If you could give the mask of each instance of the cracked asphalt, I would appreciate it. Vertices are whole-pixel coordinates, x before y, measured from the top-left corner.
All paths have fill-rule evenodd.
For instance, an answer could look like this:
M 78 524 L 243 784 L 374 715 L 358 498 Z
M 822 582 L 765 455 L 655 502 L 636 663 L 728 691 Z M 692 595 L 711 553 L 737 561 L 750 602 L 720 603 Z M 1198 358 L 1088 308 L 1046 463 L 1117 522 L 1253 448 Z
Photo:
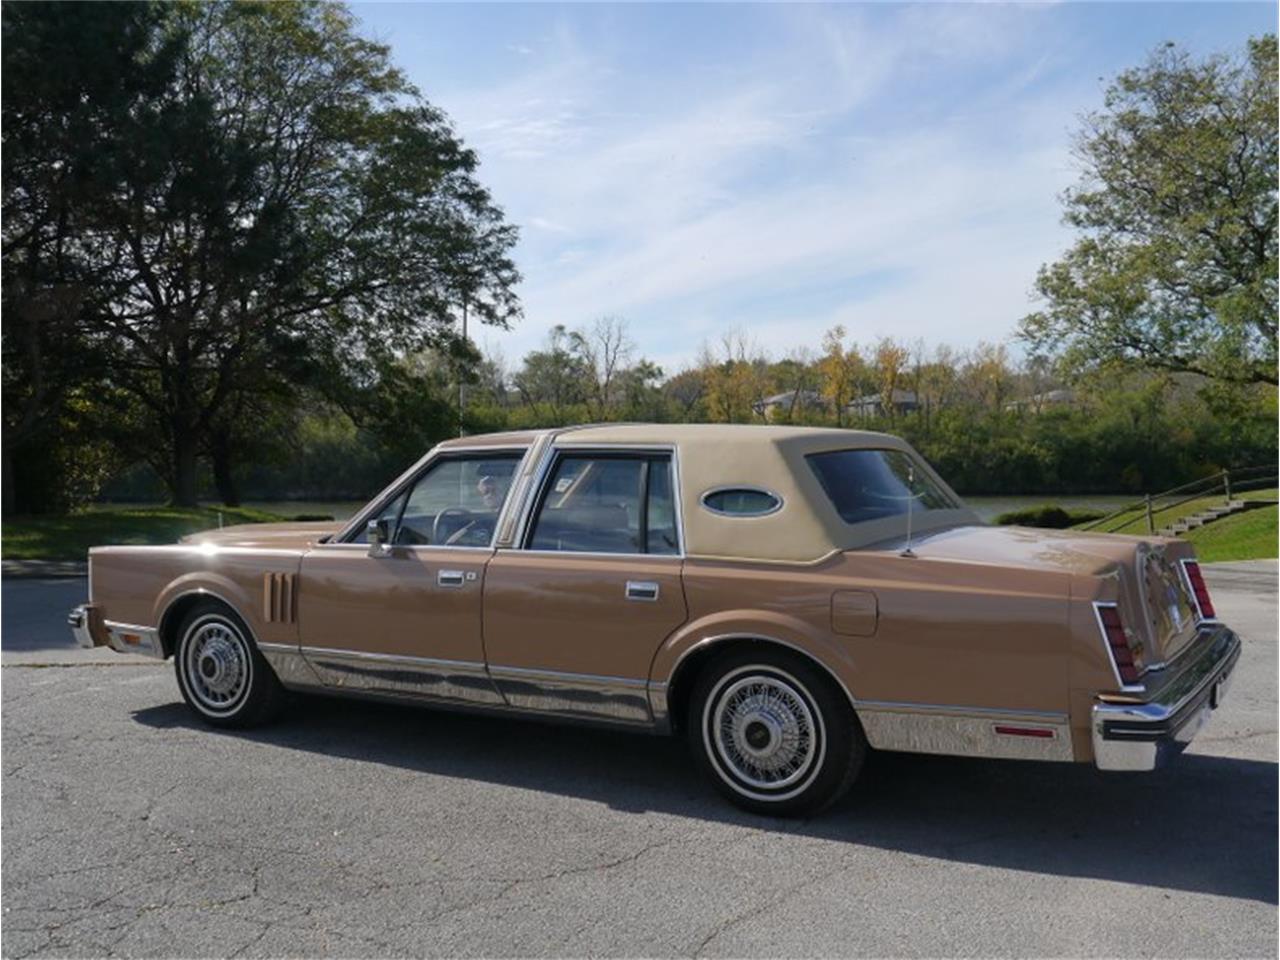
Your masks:
M 1265 562 L 1207 567 L 1219 612 L 1246 638 L 1245 653 L 1226 703 L 1177 765 L 1153 774 L 1104 775 L 1091 768 L 876 754 L 848 802 L 818 820 L 780 822 L 736 812 L 704 787 L 680 743 L 651 737 L 314 698 L 296 700 L 289 718 L 265 730 L 228 735 L 199 725 L 183 706 L 169 665 L 74 649 L 65 635 L 64 612 L 83 592 L 83 581 L 3 581 L 2 729 L 3 827 L 0 951 L 4 956 L 555 955 L 746 956 L 1275 956 L 1277 951 L 1277 564 Z

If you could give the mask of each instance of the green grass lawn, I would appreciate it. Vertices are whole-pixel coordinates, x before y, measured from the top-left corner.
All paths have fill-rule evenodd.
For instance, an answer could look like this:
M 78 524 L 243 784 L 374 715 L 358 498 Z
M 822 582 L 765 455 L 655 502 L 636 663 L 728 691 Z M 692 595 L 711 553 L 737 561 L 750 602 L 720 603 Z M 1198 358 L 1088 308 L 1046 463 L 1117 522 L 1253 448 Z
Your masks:
M 254 522 L 269 522 L 285 519 L 275 514 L 247 508 L 209 507 L 191 508 L 156 506 L 125 507 L 104 506 L 91 508 L 68 515 L 16 517 L 4 520 L 0 533 L 0 552 L 5 560 L 85 560 L 89 546 L 116 544 L 139 545 L 173 543 L 184 535 L 219 526 L 219 512 L 224 525 Z
M 1157 532 L 1183 518 L 1225 503 L 1225 497 L 1221 494 L 1207 497 L 1197 498 L 1175 507 L 1154 513 L 1154 521 Z M 1148 533 L 1145 511 L 1140 509 L 1122 514 L 1093 529 L 1097 532 L 1104 532 L 1140 535 Z M 1233 493 L 1233 500 L 1278 500 L 1278 491 L 1275 487 Z
M 1273 558 L 1278 556 L 1277 542 L 1280 531 L 1278 524 L 1278 506 L 1269 506 L 1256 508 L 1209 524 L 1188 533 L 1183 538 L 1194 544 L 1199 559 L 1205 562 Z

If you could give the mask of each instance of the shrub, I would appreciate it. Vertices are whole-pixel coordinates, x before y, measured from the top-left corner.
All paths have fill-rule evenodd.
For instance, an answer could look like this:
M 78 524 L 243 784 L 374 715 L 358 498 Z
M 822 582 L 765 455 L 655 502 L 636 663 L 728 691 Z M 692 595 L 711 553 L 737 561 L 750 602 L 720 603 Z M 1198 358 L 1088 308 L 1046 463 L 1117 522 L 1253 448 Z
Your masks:
M 1041 506 L 1006 512 L 999 515 L 995 522 L 1000 525 L 1014 525 L 1058 529 L 1063 529 L 1102 518 L 1105 514 L 1099 511 L 1087 510 L 1068 510 L 1056 505 L 1045 504 Z

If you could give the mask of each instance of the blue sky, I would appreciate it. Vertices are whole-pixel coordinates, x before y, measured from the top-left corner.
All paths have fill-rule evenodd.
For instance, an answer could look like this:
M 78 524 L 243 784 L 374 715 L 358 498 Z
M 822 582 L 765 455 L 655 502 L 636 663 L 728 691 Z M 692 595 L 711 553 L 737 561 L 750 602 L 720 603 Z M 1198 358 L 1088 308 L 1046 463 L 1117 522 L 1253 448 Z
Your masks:
M 1035 270 L 1069 244 L 1056 196 L 1077 178 L 1069 141 L 1079 113 L 1100 105 L 1104 81 L 1169 39 L 1200 53 L 1241 49 L 1247 37 L 1276 29 L 1275 4 L 567 5 L 356 3 L 364 31 L 391 45 L 394 58 L 481 157 L 481 178 L 522 232 L 517 254 L 525 316 L 510 333 L 478 331 L 475 339 L 513 364 L 557 323 L 582 327 L 604 313 L 624 317 L 641 352 L 674 373 L 694 359 L 701 345 L 737 329 L 775 357 L 820 344 L 823 331 L 840 322 L 862 344 L 884 335 L 962 347 L 1007 338 L 1029 308 Z

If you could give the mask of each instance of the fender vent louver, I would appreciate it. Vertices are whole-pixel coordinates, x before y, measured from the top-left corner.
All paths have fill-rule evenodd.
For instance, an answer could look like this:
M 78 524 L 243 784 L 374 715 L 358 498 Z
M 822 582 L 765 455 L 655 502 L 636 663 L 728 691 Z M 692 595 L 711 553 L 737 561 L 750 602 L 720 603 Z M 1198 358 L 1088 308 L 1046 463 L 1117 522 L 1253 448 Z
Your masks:
M 263 617 L 268 622 L 291 623 L 295 621 L 295 606 L 296 602 L 295 575 L 290 573 L 268 573 L 264 575 L 263 592 Z

